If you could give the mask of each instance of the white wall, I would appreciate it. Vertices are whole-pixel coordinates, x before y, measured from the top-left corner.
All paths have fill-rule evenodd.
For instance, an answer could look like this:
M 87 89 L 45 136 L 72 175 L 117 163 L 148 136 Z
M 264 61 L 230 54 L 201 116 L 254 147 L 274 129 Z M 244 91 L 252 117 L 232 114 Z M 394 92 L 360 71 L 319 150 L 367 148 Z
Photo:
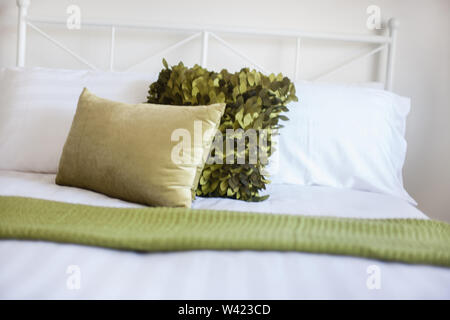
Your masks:
M 76 4 L 80 6 L 83 19 L 119 20 L 124 21 L 162 21 L 166 22 L 275 28 L 291 28 L 312 31 L 327 31 L 349 33 L 370 33 L 366 26 L 366 8 L 373 4 L 379 6 L 384 20 L 394 16 L 400 20 L 394 91 L 412 98 L 412 111 L 408 120 L 407 138 L 409 146 L 404 173 L 406 188 L 419 203 L 419 208 L 431 217 L 450 221 L 450 128 L 448 124 L 450 116 L 450 0 L 249 0 L 194 0 L 188 1 L 164 0 L 31 0 L 30 15 L 65 18 L 68 4 Z M 293 42 L 267 39 L 250 40 L 243 38 L 235 38 L 230 40 L 270 70 L 283 72 L 292 77 Z M 151 33 L 123 31 L 117 37 L 117 69 L 122 69 L 180 38 L 176 35 L 157 36 Z M 46 28 L 47 31 L 100 67 L 107 67 L 108 30 L 97 31 L 84 29 L 68 34 L 67 30 Z M 308 77 L 315 75 L 322 68 L 326 69 L 364 49 L 356 44 L 338 48 L 334 43 L 307 42 L 302 66 L 303 76 Z M 15 0 L 0 0 L 0 66 L 10 66 L 15 64 L 16 12 Z M 30 32 L 28 59 L 29 64 L 53 67 L 78 68 L 82 66 Z M 360 63 L 328 80 L 356 81 L 383 78 L 383 72 L 376 68 L 378 59 Z M 212 41 L 213 53 L 209 62 L 211 68 L 227 67 L 233 69 L 238 68 L 243 61 L 231 61 L 231 54 Z M 168 57 L 169 62 L 176 63 L 181 58 L 189 64 L 198 62 L 199 43 L 193 43 Z M 155 71 L 160 67 L 159 62 L 148 66 L 146 70 Z

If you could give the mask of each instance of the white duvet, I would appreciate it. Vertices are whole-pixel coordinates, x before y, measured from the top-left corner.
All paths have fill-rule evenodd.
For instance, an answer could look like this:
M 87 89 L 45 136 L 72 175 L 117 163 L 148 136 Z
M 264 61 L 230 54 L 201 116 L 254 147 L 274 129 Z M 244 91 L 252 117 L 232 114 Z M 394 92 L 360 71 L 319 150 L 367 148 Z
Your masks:
M 0 299 L 24 298 L 57 299 L 147 298 L 154 299 L 409 299 L 450 299 L 450 269 L 428 266 L 384 262 L 360 258 L 295 252 L 201 251 L 166 253 L 136 253 L 76 245 L 30 241 L 0 240 Z M 303 187 L 296 185 L 270 185 L 268 191 L 271 196 L 267 201 L 260 203 L 248 203 L 234 200 L 211 198 L 199 198 L 193 202 L 193 208 L 222 209 L 259 212 L 369 218 L 427 218 L 424 214 L 404 200 L 385 195 L 351 190 L 320 187 Z M 55 186 L 54 175 L 0 171 L 0 195 L 14 195 L 85 204 L 118 207 L 132 207 L 137 205 L 110 198 L 100 194 L 75 188 Z M 73 285 L 74 276 L 79 287 Z

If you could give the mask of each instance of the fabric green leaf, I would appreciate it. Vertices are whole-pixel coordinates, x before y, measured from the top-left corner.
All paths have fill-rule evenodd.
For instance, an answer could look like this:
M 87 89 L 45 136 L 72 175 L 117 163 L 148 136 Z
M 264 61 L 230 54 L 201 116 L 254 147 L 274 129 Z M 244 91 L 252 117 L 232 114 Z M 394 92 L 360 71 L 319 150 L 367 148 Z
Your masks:
M 244 117 L 243 122 L 243 127 L 246 128 L 249 126 L 252 121 L 252 116 L 250 114 L 246 114 Z
M 167 69 L 169 69 L 169 67 L 167 61 L 163 58 L 162 62 L 164 67 Z

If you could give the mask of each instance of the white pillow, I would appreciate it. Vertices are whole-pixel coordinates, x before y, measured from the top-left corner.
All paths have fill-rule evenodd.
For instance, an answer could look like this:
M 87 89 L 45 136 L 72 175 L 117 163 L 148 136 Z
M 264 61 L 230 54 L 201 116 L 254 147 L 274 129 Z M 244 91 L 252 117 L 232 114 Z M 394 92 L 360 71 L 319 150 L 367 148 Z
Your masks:
M 157 79 L 157 75 L 151 74 L 96 72 L 81 70 L 73 70 L 34 68 L 4 68 L 1 73 L 0 86 L 0 169 L 11 170 L 56 173 L 60 156 L 74 116 L 79 96 L 84 86 L 100 96 L 114 100 L 130 103 L 137 103 L 145 101 L 150 83 Z
M 387 91 L 357 86 L 348 86 L 306 83 L 296 83 L 296 90 L 299 102 L 290 104 L 288 115 L 290 119 L 280 131 L 277 150 L 273 155 L 274 159 L 270 164 L 268 169 L 273 183 L 285 183 L 305 185 L 319 185 L 354 189 L 389 194 L 406 200 L 416 205 L 416 203 L 403 188 L 402 172 L 407 146 L 404 136 L 406 117 L 410 109 L 410 100 Z

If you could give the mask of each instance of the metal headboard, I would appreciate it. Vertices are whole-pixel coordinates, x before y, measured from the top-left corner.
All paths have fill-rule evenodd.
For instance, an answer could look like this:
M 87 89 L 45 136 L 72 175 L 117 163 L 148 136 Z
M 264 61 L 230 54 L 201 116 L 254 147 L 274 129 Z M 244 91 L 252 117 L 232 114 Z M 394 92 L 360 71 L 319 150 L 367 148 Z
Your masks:
M 378 44 L 378 46 L 370 51 L 352 58 L 342 64 L 323 73 L 310 80 L 317 80 L 341 70 L 354 62 L 361 60 L 387 49 L 386 75 L 384 82 L 386 90 L 392 90 L 394 75 L 394 66 L 397 31 L 399 23 L 396 19 L 391 18 L 388 23 L 389 35 L 385 36 L 375 35 L 362 35 L 304 32 L 296 30 L 277 30 L 227 27 L 162 24 L 140 24 L 106 23 L 83 21 L 83 26 L 96 27 L 106 27 L 110 29 L 110 43 L 109 70 L 114 72 L 114 57 L 116 30 L 122 28 L 158 30 L 191 33 L 191 35 L 136 64 L 127 69 L 131 70 L 157 57 L 161 57 L 170 52 L 195 39 L 202 39 L 202 48 L 200 58 L 200 65 L 206 68 L 208 61 L 209 39 L 213 38 L 257 69 L 269 73 L 263 66 L 255 62 L 249 57 L 217 34 L 229 34 L 255 36 L 270 36 L 280 38 L 291 39 L 296 42 L 295 60 L 293 62 L 295 80 L 299 79 L 299 68 L 302 39 L 316 39 L 363 43 L 370 44 Z M 36 25 L 40 23 L 62 25 L 66 25 L 66 20 L 44 19 L 34 19 L 27 16 L 30 0 L 17 0 L 18 12 L 19 10 L 16 66 L 25 66 L 26 46 L 27 28 L 32 29 L 54 44 L 91 69 L 96 70 L 100 69 L 49 35 Z

